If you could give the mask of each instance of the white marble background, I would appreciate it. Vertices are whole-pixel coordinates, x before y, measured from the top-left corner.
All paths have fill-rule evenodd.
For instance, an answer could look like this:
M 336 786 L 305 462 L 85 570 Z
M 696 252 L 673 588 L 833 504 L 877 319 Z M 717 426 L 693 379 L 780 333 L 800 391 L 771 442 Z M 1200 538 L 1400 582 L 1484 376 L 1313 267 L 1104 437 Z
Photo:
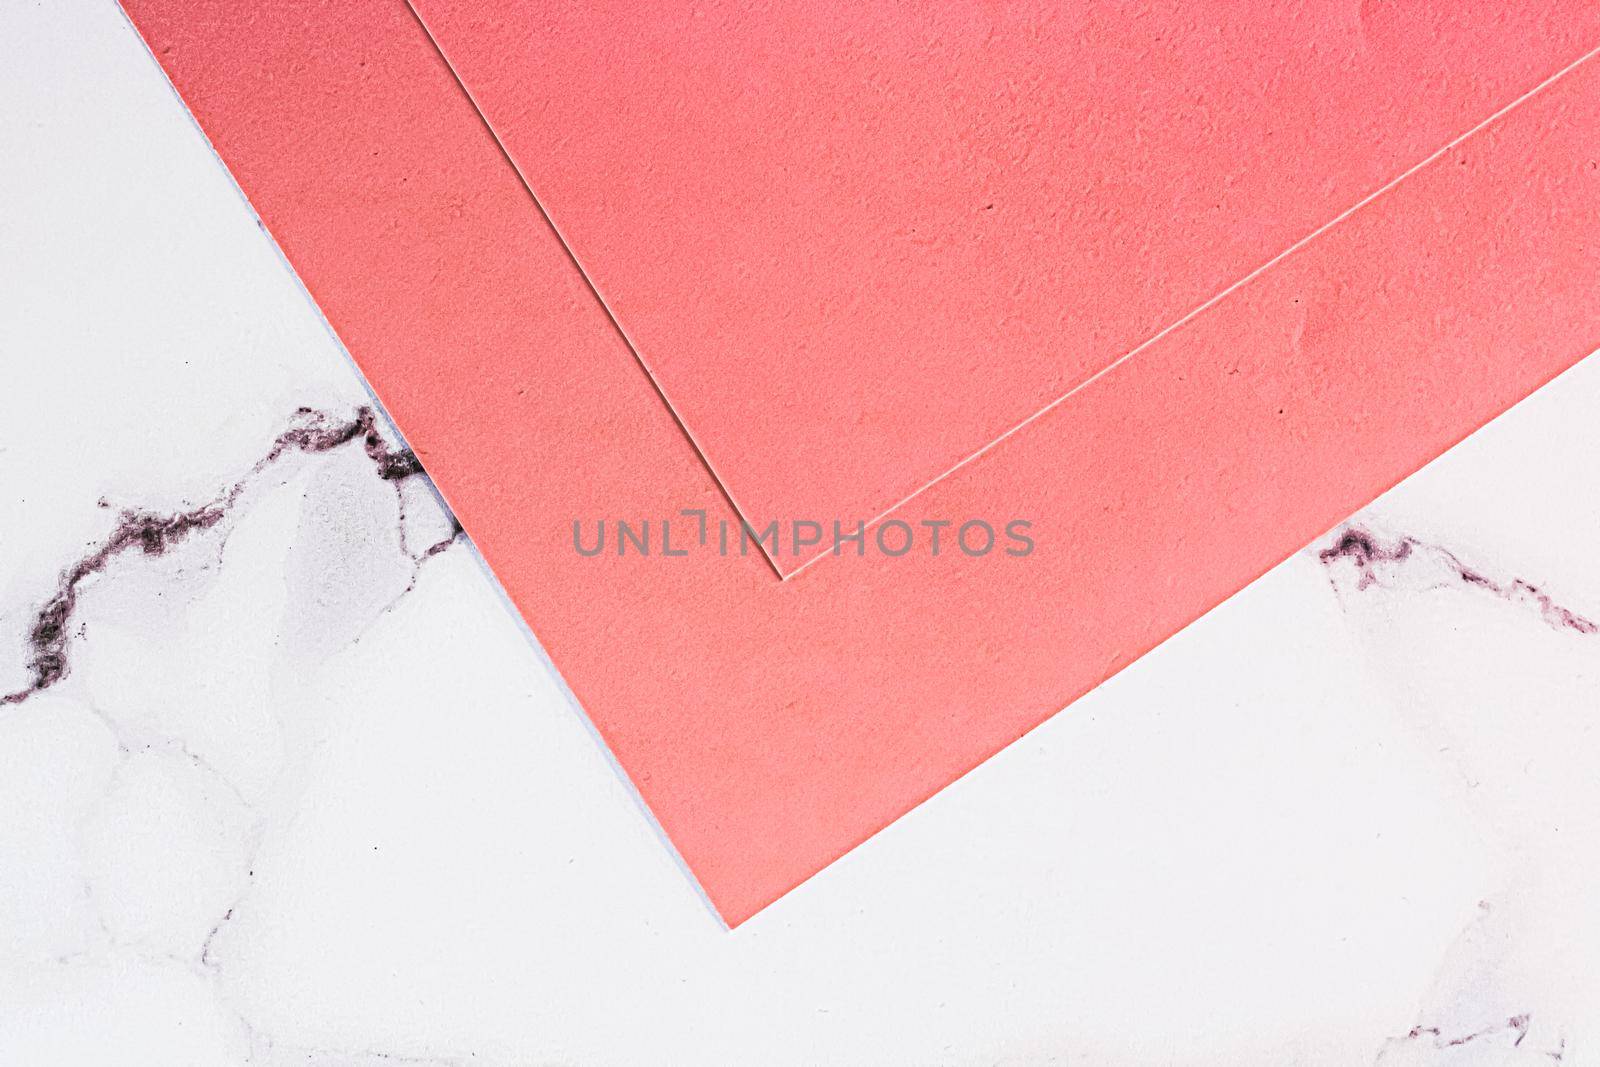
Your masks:
M 297 437 L 270 459 L 285 431 L 338 427 L 369 402 L 362 383 L 116 7 L 105 0 L 47 4 L 0 1 L 0 692 L 18 696 L 0 709 L 0 1065 L 753 1064 L 1600 1064 L 1600 733 L 1600 477 L 1600 355 L 1590 359 L 1076 705 L 736 931 L 724 930 L 674 863 L 497 586 L 420 476 L 382 478 L 388 445 Z M 58 681 L 30 635 L 65 581 L 76 591 L 60 641 L 66 672 Z

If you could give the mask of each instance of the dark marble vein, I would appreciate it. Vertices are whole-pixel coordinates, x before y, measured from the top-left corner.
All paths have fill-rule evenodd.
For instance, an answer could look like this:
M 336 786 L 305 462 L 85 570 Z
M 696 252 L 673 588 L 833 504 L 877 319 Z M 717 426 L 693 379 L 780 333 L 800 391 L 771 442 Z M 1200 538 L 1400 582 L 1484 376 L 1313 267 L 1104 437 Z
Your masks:
M 84 581 L 105 571 L 111 561 L 131 551 L 159 557 L 200 531 L 210 530 L 222 521 L 255 479 L 289 455 L 325 453 L 357 441 L 380 479 L 397 484 L 416 476 L 426 476 L 418 458 L 411 450 L 390 448 L 377 428 L 375 411 L 363 406 L 348 420 L 309 408 L 300 408 L 291 416 L 290 424 L 246 474 L 205 505 L 168 515 L 138 510 L 124 510 L 111 534 L 87 554 L 62 571 L 55 594 L 40 608 L 28 635 L 28 669 L 32 677 L 26 688 L 0 696 L 0 705 L 16 705 L 64 680 L 69 671 L 70 625 Z M 419 563 L 443 551 L 461 535 L 461 527 L 453 518 L 451 536 L 411 556 Z M 404 499 L 400 499 L 401 519 L 404 523 Z
M 1520 578 L 1504 581 L 1496 580 L 1467 565 L 1451 551 L 1438 545 L 1429 545 L 1407 536 L 1389 541 L 1358 525 L 1350 525 L 1341 530 L 1330 545 L 1319 553 L 1320 561 L 1329 568 L 1341 561 L 1350 561 L 1357 569 L 1356 589 L 1364 590 L 1383 581 L 1378 569 L 1385 564 L 1402 564 L 1424 551 L 1444 566 L 1446 574 L 1464 586 L 1482 590 L 1508 602 L 1532 605 L 1550 627 L 1588 635 L 1600 633 L 1600 625 L 1560 604 L 1537 586 Z

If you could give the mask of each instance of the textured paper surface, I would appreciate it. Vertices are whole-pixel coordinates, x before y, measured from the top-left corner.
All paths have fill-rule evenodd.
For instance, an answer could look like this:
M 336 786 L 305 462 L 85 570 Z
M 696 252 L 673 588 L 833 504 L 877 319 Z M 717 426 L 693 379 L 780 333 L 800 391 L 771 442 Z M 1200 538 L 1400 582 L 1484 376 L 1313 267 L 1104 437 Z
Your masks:
M 1384 3 L 1237 4 L 1231 0 L 933 5 L 672 3 L 412 0 L 425 22 L 740 508 L 758 528 L 775 519 L 872 519 L 1600 43 L 1600 5 L 1566 0 L 1509 5 L 1436 0 Z M 786 551 L 774 563 L 789 574 L 804 560 Z
M 586 711 L 724 917 L 738 923 L 1123 666 L 1593 348 L 1600 335 L 1600 187 L 1592 137 L 1600 124 L 1600 71 L 1587 64 L 913 503 L 904 518 L 1029 517 L 1038 549 L 1026 558 L 914 554 L 895 560 L 841 556 L 780 583 L 758 557 L 580 558 L 570 545 L 573 518 L 657 518 L 690 507 L 733 518 L 716 486 L 413 17 L 388 2 L 337 4 L 307 12 L 166 0 L 128 0 L 127 9 L 247 195 L 400 425 Z

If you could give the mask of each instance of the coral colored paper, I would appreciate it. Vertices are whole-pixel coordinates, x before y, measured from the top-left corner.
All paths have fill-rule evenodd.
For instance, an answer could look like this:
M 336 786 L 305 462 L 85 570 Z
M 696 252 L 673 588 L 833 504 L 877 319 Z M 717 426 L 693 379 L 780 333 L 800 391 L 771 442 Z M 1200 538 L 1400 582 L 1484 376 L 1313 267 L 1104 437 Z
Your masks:
M 781 583 L 758 557 L 579 557 L 570 544 L 573 517 L 659 517 L 690 507 L 733 518 L 715 483 L 412 16 L 389 2 L 338 3 L 306 10 L 173 0 L 126 0 L 135 23 L 603 736 L 725 919 L 737 924 L 1134 659 L 1600 343 L 1600 174 L 1593 145 L 1600 122 L 1600 64 L 1582 64 L 1497 122 L 908 505 L 905 518 L 1030 517 L 1038 550 L 1026 558 L 917 553 L 893 560 L 842 555 Z
M 740 509 L 759 529 L 772 520 L 874 518 L 1600 43 L 1600 5 L 1584 0 L 1507 4 L 1433 0 L 1243 4 L 1230 0 L 881 4 L 842 0 L 782 4 L 721 0 L 693 3 L 411 0 Z M 784 547 L 773 562 L 790 574 L 807 558 Z

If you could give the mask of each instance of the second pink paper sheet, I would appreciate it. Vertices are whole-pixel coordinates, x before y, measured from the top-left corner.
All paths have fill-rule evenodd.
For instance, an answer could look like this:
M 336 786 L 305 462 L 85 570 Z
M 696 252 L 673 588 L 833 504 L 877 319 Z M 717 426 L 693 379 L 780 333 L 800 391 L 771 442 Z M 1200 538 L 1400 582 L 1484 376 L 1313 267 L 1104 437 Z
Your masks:
M 1600 39 L 1600 7 L 1561 0 L 1515 5 L 1445 2 L 975 4 L 571 4 L 526 0 L 491 6 L 414 0 L 421 17 L 748 522 L 873 519 L 1555 74 Z M 773 562 L 787 575 L 806 560 L 786 544 Z

